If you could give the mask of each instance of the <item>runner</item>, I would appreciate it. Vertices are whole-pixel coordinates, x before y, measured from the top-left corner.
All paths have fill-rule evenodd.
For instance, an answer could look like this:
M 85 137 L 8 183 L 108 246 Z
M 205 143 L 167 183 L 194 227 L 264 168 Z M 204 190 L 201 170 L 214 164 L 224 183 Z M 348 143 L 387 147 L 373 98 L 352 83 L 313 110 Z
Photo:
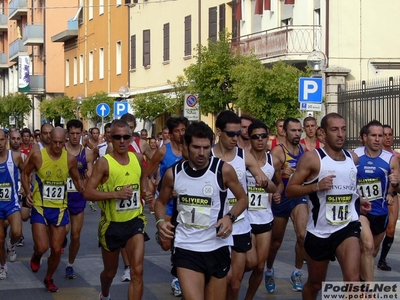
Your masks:
M 314 149 L 323 147 L 323 145 L 316 136 L 317 130 L 317 122 L 315 118 L 313 117 L 306 117 L 303 121 L 303 130 L 304 130 L 306 134 L 305 138 L 301 139 L 300 142 L 306 146 L 306 151 L 313 151 Z
M 321 121 L 321 127 L 325 130 L 326 142 L 323 148 L 308 152 L 301 158 L 295 172 L 290 180 L 286 189 L 286 195 L 290 198 L 298 198 L 306 195 L 310 208 L 308 215 L 307 232 L 304 244 L 307 256 L 308 278 L 302 293 L 303 299 L 317 299 L 318 293 L 326 277 L 329 261 L 337 258 L 342 270 L 343 281 L 359 281 L 360 259 L 360 226 L 357 203 L 358 196 L 357 191 L 357 170 L 356 165 L 358 157 L 343 149 L 346 137 L 346 125 L 344 120 L 338 113 L 329 113 Z M 366 201 L 362 201 L 362 213 L 370 209 L 370 204 Z
M 181 283 L 184 299 L 204 299 L 217 300 L 225 298 L 227 281 L 226 276 L 230 266 L 229 245 L 234 244 L 231 236 L 233 223 L 236 219 L 247 206 L 247 197 L 232 167 L 215 157 L 210 157 L 213 134 L 210 128 L 203 122 L 193 122 L 187 129 L 185 136 L 185 144 L 188 149 L 188 161 L 181 162 L 167 170 L 163 179 L 162 188 L 156 203 L 156 208 L 155 212 L 160 239 L 174 240 L 173 262 L 177 270 L 177 275 Z M 167 204 L 174 189 L 177 194 L 178 224 L 174 233 L 172 224 L 165 220 Z M 231 209 L 228 209 L 227 188 L 229 188 L 237 200 Z
M 146 218 L 143 214 L 143 205 L 140 199 L 140 195 L 147 201 L 153 201 L 152 193 L 148 191 L 146 178 L 142 168 L 142 155 L 129 152 L 128 148 L 132 133 L 127 123 L 122 120 L 116 120 L 112 123 L 111 131 L 113 151 L 98 160 L 94 166 L 93 174 L 88 181 L 84 195 L 86 200 L 97 201 L 103 213 L 99 225 L 99 242 L 101 246 L 104 268 L 100 275 L 101 287 L 100 299 L 105 300 L 110 299 L 110 287 L 117 271 L 120 249 L 125 248 L 129 262 L 131 278 L 128 294 L 128 299 L 142 299 L 143 290 L 144 231 L 146 223 Z
M 66 184 L 69 173 L 77 189 L 82 192 L 84 188 L 78 172 L 76 158 L 66 152 L 63 148 L 65 141 L 65 134 L 62 128 L 56 127 L 51 132 L 51 144 L 49 148 L 44 148 L 39 151 L 34 151 L 27 161 L 22 174 L 22 183 L 27 199 L 27 204 L 33 206 L 31 214 L 32 232 L 34 243 L 34 251 L 30 263 L 31 270 L 36 273 L 40 269 L 42 255 L 48 250 L 50 241 L 51 253 L 48 259 L 48 267 L 44 281 L 47 291 L 52 292 L 57 292 L 58 288 L 54 283 L 52 277 L 57 268 L 61 258 L 61 252 L 62 244 L 66 235 L 66 226 L 69 222 L 67 210 L 67 199 Z M 33 194 L 30 189 L 30 176 L 34 169 L 36 173 Z

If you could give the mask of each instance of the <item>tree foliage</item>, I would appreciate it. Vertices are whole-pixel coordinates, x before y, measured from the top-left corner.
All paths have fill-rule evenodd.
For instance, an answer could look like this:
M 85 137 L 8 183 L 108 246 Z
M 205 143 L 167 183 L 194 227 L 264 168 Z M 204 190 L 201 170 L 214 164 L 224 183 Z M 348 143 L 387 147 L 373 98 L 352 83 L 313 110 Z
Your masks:
M 232 69 L 232 76 L 236 83 L 233 87 L 233 93 L 238 100 L 236 104 L 245 112 L 253 115 L 269 125 L 273 125 L 278 118 L 299 117 L 301 114 L 299 110 L 298 95 L 298 83 L 299 77 L 305 77 L 310 75 L 298 69 L 281 61 L 273 65 L 273 68 L 265 68 L 260 62 L 248 59 L 249 63 L 243 64 L 236 66 Z
M 113 109 L 115 98 L 109 97 L 107 93 L 103 92 L 99 92 L 89 96 L 83 100 L 80 106 L 80 113 L 83 118 L 91 121 L 96 124 L 101 122 L 101 117 L 97 115 L 96 110 L 97 105 L 101 103 L 105 103 L 109 105 L 110 109 L 110 114 L 106 117 L 104 117 L 104 122 L 111 122 L 113 119 Z M 76 105 L 80 105 L 77 102 Z
M 188 91 L 199 95 L 199 102 L 202 114 L 213 113 L 217 113 L 228 108 L 232 110 L 232 104 L 236 103 L 236 98 L 232 91 L 232 87 L 236 82 L 231 76 L 231 72 L 232 68 L 240 63 L 241 57 L 231 50 L 229 35 L 222 31 L 217 42 L 209 42 L 208 48 L 198 44 L 197 49 L 198 56 L 195 56 L 197 63 L 191 65 L 183 71 L 188 81 Z
M 76 106 L 77 108 L 76 102 L 72 97 L 64 96 L 58 96 L 51 99 L 46 99 L 42 101 L 39 108 L 41 113 L 45 118 L 47 120 L 55 120 L 57 124 L 62 116 L 66 121 L 76 118 Z
M 146 122 L 151 122 L 155 120 L 159 116 L 164 113 L 172 114 L 178 109 L 180 105 L 179 100 L 171 95 L 160 93 L 154 92 L 149 93 L 137 94 L 131 103 L 132 108 L 136 117 L 142 119 Z
M 16 127 L 24 127 L 24 122 L 26 118 L 32 111 L 33 106 L 31 101 L 26 94 L 20 93 L 15 94 L 9 94 L 5 96 L 0 98 L 0 124 L 6 128 L 9 124 L 9 117 L 13 115 L 16 119 Z

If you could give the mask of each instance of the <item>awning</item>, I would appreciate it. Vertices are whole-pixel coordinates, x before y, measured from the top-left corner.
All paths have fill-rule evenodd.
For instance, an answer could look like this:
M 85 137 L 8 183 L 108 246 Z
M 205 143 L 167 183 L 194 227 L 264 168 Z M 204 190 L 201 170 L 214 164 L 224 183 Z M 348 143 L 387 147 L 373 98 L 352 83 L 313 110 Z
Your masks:
M 237 21 L 242 20 L 242 0 L 236 0 L 236 19 Z
M 284 4 L 288 4 L 286 5 L 291 4 L 295 4 L 295 0 L 285 0 L 284 3 Z

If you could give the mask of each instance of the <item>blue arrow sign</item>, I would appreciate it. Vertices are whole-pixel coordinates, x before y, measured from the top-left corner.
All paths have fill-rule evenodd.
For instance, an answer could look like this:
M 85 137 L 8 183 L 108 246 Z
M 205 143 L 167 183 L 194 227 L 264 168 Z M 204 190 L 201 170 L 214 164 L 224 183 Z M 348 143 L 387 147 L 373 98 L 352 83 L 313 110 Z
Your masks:
M 106 117 L 108 116 L 110 112 L 110 108 L 108 104 L 104 103 L 101 103 L 96 106 L 96 112 L 98 116 L 102 117 Z

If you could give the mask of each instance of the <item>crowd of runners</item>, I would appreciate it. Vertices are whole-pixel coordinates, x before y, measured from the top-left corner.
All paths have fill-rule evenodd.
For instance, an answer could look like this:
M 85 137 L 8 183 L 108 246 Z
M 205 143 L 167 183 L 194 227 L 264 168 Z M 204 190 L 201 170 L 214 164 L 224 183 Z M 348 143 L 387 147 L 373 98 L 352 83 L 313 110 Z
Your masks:
M 327 273 L 329 261 L 339 260 L 344 281 L 373 281 L 375 264 L 380 270 L 391 271 L 386 258 L 393 242 L 398 213 L 399 171 L 399 154 L 393 150 L 393 129 L 374 120 L 360 129 L 360 148 L 344 150 L 347 124 L 339 114 L 331 113 L 323 117 L 319 125 L 313 117 L 306 117 L 302 123 L 294 117 L 275 121 L 275 135 L 266 124 L 249 115 L 239 116 L 232 111 L 223 111 L 216 117 L 215 132 L 204 122 L 190 122 L 184 117 L 170 117 L 165 128 L 156 137 L 149 137 L 146 129 L 136 132 L 136 118 L 129 113 L 105 125 L 103 138 L 98 128 L 92 128 L 87 135 L 80 120 L 70 120 L 64 129 L 46 124 L 32 134 L 29 130 L 0 129 L 0 280 L 7 279 L 8 262 L 17 260 L 17 246 L 23 246 L 22 223 L 30 219 L 34 248 L 30 262 L 32 273 L 41 269 L 42 256 L 49 251 L 44 285 L 48 292 L 58 292 L 53 276 L 68 246 L 68 263 L 64 273 L 67 279 L 75 279 L 74 263 L 80 247 L 80 235 L 84 222 L 84 212 L 87 201 L 94 212 L 98 206 L 101 211 L 98 234 L 104 267 L 100 275 L 101 289 L 99 299 L 110 300 L 110 287 L 117 273 L 120 252 L 125 266 L 121 280 L 129 282 L 128 299 L 141 299 L 144 291 L 143 274 L 147 217 L 142 210 L 146 204 L 155 215 L 157 229 L 156 240 L 164 251 L 171 251 L 171 290 L 174 295 L 186 299 L 237 299 L 245 272 L 251 272 L 245 299 L 253 299 L 263 279 L 267 292 L 272 293 L 277 289 L 274 273 L 274 261 L 284 238 L 289 218 L 293 223 L 296 235 L 292 273 L 287 275 L 294 292 L 302 292 L 303 299 L 316 299 Z M 302 278 L 302 267 L 307 262 L 308 279 Z M 375 261 L 382 244 L 379 260 Z

